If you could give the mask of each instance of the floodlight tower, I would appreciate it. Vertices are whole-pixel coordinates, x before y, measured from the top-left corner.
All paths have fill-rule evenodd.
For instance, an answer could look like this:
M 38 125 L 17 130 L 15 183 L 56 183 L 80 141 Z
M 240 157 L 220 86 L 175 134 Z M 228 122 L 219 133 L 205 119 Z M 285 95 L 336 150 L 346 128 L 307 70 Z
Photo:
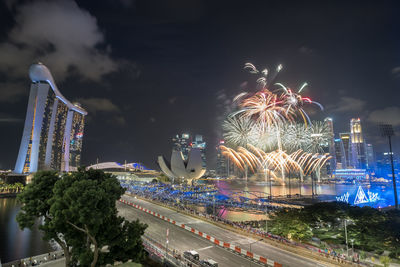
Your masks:
M 395 135 L 394 134 L 393 126 L 389 124 L 382 124 L 380 125 L 381 135 L 384 137 L 388 137 L 389 142 L 389 146 L 390 152 L 389 151 L 390 156 L 392 173 L 393 187 L 394 192 L 395 208 L 398 209 L 399 207 L 398 202 L 398 198 L 396 185 L 396 181 L 394 169 L 393 160 L 393 154 L 392 150 L 391 137 Z

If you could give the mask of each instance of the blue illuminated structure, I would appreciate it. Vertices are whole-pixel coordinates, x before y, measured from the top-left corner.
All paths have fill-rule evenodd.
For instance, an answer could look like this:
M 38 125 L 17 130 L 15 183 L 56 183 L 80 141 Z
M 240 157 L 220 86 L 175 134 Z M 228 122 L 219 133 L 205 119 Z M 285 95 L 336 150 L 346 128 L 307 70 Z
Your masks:
M 379 201 L 383 200 L 380 196 L 378 192 L 374 193 L 375 192 L 371 192 L 368 188 L 367 194 L 366 194 L 361 185 L 359 185 L 355 194 L 350 194 L 349 192 L 345 192 L 344 194 L 337 196 L 336 197 L 336 201 L 348 203 L 353 203 L 353 205 L 362 205 L 375 206 L 375 204 Z M 381 203 L 382 206 L 387 206 L 387 204 L 385 203 Z M 354 196 L 354 200 L 352 202 L 351 200 Z
M 367 173 L 366 169 L 336 169 L 334 173 L 334 177 L 338 180 L 347 180 L 356 181 L 363 180 L 367 178 Z
M 354 205 L 362 204 L 364 203 L 368 203 L 369 201 L 369 200 L 366 195 L 364 191 L 361 186 L 359 186 L 357 192 L 354 202 Z

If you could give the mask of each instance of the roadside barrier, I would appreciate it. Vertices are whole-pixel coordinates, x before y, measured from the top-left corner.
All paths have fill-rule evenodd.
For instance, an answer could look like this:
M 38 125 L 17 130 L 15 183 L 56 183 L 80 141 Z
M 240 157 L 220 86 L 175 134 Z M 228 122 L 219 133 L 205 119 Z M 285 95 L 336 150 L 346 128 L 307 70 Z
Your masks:
M 126 200 L 120 199 L 120 202 L 145 212 L 161 219 L 175 225 L 192 233 L 208 240 L 216 245 L 233 251 L 241 255 L 269 266 L 282 267 L 282 264 L 276 262 L 272 260 L 262 256 L 256 254 L 226 242 L 224 242 L 207 234 L 197 230 L 184 224 L 176 222 L 176 221 L 166 217 L 160 214 L 142 207 Z

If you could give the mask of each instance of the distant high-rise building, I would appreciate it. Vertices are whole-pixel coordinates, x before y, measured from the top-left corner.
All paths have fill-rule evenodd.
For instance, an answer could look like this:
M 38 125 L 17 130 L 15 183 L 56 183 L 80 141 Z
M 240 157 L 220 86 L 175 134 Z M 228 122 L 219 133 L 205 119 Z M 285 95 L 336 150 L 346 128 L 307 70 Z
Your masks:
M 217 164 L 216 171 L 217 175 L 221 177 L 225 177 L 229 176 L 228 170 L 229 166 L 228 168 L 229 159 L 223 155 L 222 155 L 220 147 L 220 145 L 224 145 L 224 140 L 221 140 L 216 148 L 217 152 Z
M 331 158 L 329 162 L 329 167 L 327 170 L 329 175 L 330 174 L 336 169 L 337 162 L 335 149 L 334 132 L 333 126 L 333 122 L 332 118 L 328 118 L 330 117 L 324 119 L 325 122 L 328 126 L 331 136 L 330 140 L 329 141 L 328 147 Z
M 84 126 L 84 118 L 87 113 L 79 104 L 73 104 L 66 99 L 60 92 L 57 87 L 50 72 L 47 67 L 40 63 L 31 65 L 29 75 L 32 81 L 29 98 L 24 128 L 17 160 L 14 173 L 31 173 L 40 170 L 44 170 L 51 169 L 59 171 L 68 171 L 72 170 L 80 165 L 80 159 Z
M 201 155 L 203 167 L 206 167 L 206 154 L 205 156 L 206 148 L 206 143 L 203 139 L 202 135 L 195 135 L 194 141 L 192 143 L 192 148 L 196 148 L 200 149 L 201 153 Z
M 177 135 L 172 139 L 173 143 L 173 150 L 178 151 L 179 151 L 182 153 L 184 160 L 187 160 L 188 156 L 191 146 L 191 139 L 190 134 L 186 133 L 183 133 L 181 136 Z
M 173 150 L 181 152 L 184 160 L 188 160 L 188 155 L 192 148 L 198 148 L 201 152 L 202 163 L 202 167 L 205 168 L 206 166 L 206 158 L 205 154 L 206 150 L 206 143 L 203 139 L 202 135 L 195 135 L 193 140 L 191 136 L 191 135 L 187 133 L 184 133 L 180 135 L 177 135 L 172 139 L 173 143 Z
M 343 169 L 343 162 L 345 162 L 344 150 L 343 143 L 341 139 L 335 139 L 334 141 L 335 149 L 336 167 L 336 169 Z
M 351 165 L 355 168 L 361 169 L 365 169 L 367 167 L 366 150 L 365 144 L 363 136 L 361 124 L 361 121 L 358 117 L 357 119 L 353 118 L 350 122 L 351 138 Z
M 339 134 L 342 144 L 343 148 L 342 159 L 342 168 L 345 169 L 350 168 L 351 166 L 350 161 L 351 163 L 350 157 L 351 159 L 351 146 L 350 133 L 341 133 Z
M 366 152 L 367 164 L 367 168 L 370 169 L 374 169 L 376 164 L 375 163 L 375 158 L 372 144 L 366 144 Z

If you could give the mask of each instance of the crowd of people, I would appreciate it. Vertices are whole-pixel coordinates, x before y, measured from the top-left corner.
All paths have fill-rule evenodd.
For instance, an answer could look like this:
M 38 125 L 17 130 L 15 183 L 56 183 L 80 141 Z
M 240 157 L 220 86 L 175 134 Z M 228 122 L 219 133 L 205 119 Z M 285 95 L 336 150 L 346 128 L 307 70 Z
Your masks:
M 201 190 L 190 188 L 179 188 L 180 193 L 175 191 L 178 189 L 169 185 L 162 185 L 158 184 L 154 185 L 155 190 L 142 190 L 144 185 L 138 186 L 127 183 L 122 185 L 127 188 L 130 193 L 155 201 L 160 202 L 169 207 L 173 207 L 183 212 L 198 216 L 217 223 L 232 227 L 238 230 L 267 239 L 273 240 L 294 247 L 301 247 L 322 255 L 341 263 L 347 259 L 359 263 L 359 259 L 358 254 L 354 254 L 352 258 L 347 258 L 345 254 L 331 248 L 321 249 L 313 245 L 297 242 L 284 237 L 273 234 L 265 231 L 265 221 L 260 220 L 244 221 L 233 221 L 223 218 L 212 212 L 213 214 L 205 213 L 191 207 L 194 202 L 194 200 L 202 202 L 206 201 L 204 204 L 212 205 L 219 208 L 221 207 L 230 208 L 230 209 L 243 207 L 243 203 L 231 201 L 233 199 L 216 199 L 215 196 L 212 198 L 208 196 L 207 201 L 200 195 L 190 194 L 189 196 L 188 192 L 203 191 L 207 188 L 203 188 Z M 260 210 L 264 212 L 270 212 L 280 208 L 279 206 L 274 205 L 270 205 L 267 203 L 255 203 L 249 202 L 244 206 L 253 210 Z
M 232 221 L 221 217 L 216 215 L 204 213 L 192 208 L 192 207 L 185 205 L 185 203 L 178 203 L 169 199 L 149 198 L 153 201 L 158 201 L 169 207 L 173 207 L 179 210 L 179 211 L 207 219 L 216 223 L 222 224 L 239 230 L 248 234 L 256 235 L 262 238 L 273 240 L 294 247 L 301 247 L 331 259 L 339 263 L 343 263 L 344 261 L 349 260 L 356 263 L 360 263 L 359 259 L 358 254 L 354 254 L 351 258 L 347 258 L 345 254 L 339 252 L 333 248 L 321 249 L 315 246 L 308 244 L 298 242 L 265 231 L 265 221 L 258 221 L 254 220 L 250 221 Z

